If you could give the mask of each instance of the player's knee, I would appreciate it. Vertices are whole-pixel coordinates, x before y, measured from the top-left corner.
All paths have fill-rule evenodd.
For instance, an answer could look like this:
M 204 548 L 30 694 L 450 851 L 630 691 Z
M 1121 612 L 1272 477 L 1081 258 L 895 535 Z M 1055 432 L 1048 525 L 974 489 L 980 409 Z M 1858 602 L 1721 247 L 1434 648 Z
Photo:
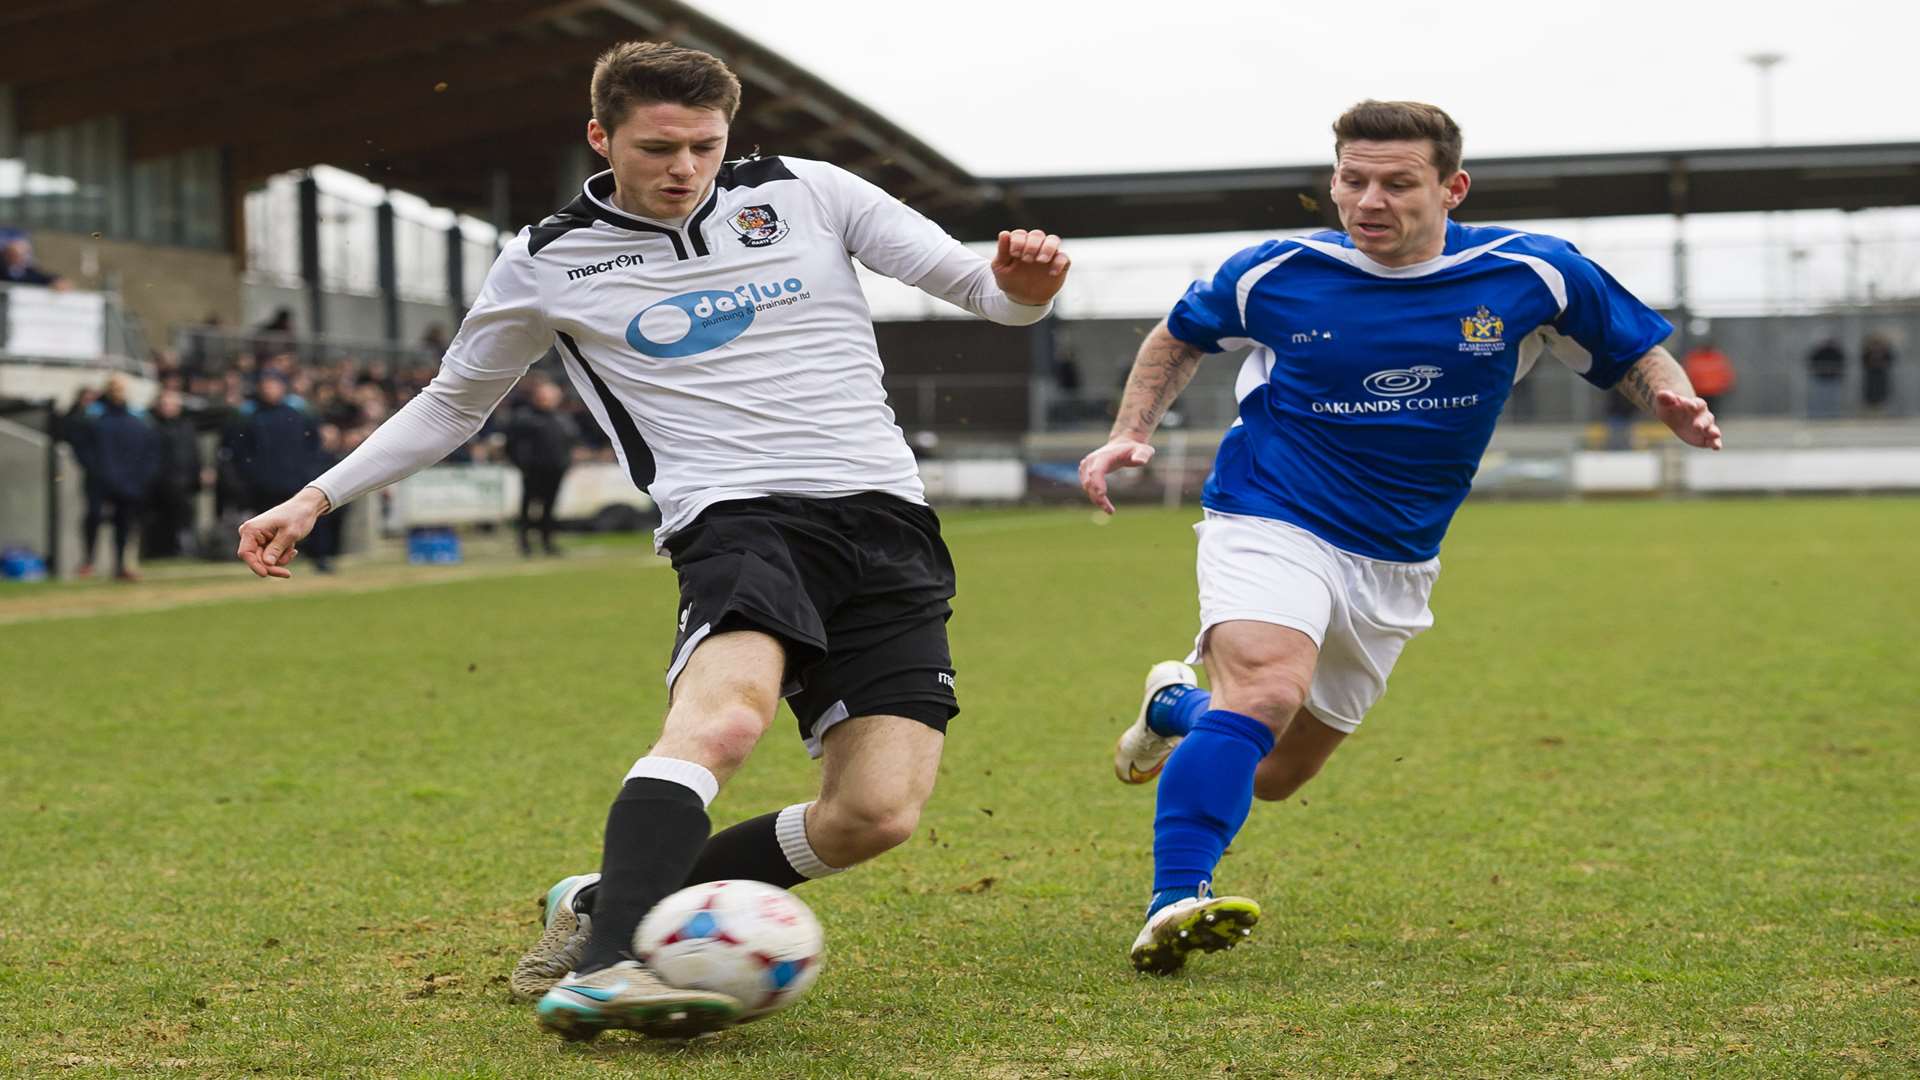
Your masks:
M 921 807 L 909 800 L 879 800 L 868 799 L 823 803 L 820 808 L 818 824 L 822 840 L 850 863 L 871 858 L 909 841 L 917 827 Z
M 1237 711 L 1260 720 L 1277 731 L 1283 730 L 1292 717 L 1306 702 L 1308 685 L 1285 672 L 1256 677 L 1234 693 L 1232 707 Z
M 719 708 L 707 714 L 693 738 L 712 762 L 729 771 L 742 765 L 770 725 L 771 716 L 748 704 L 738 704 Z

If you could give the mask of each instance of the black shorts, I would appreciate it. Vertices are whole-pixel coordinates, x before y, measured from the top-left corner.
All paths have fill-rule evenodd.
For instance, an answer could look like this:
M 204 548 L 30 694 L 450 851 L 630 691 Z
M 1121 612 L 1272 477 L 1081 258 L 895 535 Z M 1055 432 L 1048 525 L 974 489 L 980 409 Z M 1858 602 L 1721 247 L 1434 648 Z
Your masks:
M 768 633 L 782 641 L 788 658 L 783 691 L 810 753 L 818 757 L 824 732 L 840 720 L 867 715 L 901 715 L 943 732 L 958 708 L 946 628 L 956 576 L 933 509 L 878 492 L 833 498 L 774 496 L 715 503 L 664 542 L 680 582 L 679 628 L 668 673 L 670 688 L 699 642 L 712 634 L 747 629 Z

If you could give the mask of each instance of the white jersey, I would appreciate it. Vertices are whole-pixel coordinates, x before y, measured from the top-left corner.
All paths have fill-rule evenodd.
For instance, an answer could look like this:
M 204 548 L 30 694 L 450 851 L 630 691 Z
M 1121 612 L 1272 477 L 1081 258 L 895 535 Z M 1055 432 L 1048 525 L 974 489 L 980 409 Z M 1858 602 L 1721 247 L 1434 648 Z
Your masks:
M 716 501 L 776 494 L 825 497 L 875 490 L 923 502 L 915 461 L 887 403 L 871 314 L 850 259 L 1006 324 L 1037 322 L 1050 308 L 1014 304 L 993 286 L 988 265 L 924 217 L 864 180 L 824 162 L 778 157 L 728 163 L 699 207 L 682 225 L 636 217 L 613 206 L 614 175 L 601 172 L 569 206 L 519 235 L 503 250 L 450 347 L 431 394 L 447 383 L 485 390 L 475 409 L 454 405 L 462 426 L 486 413 L 514 380 L 554 346 L 576 389 L 610 438 L 633 483 L 651 494 L 663 514 L 657 536 L 663 539 Z M 452 447 L 421 461 L 383 430 L 316 484 L 335 505 L 437 459 Z M 387 427 L 428 422 L 403 410 Z

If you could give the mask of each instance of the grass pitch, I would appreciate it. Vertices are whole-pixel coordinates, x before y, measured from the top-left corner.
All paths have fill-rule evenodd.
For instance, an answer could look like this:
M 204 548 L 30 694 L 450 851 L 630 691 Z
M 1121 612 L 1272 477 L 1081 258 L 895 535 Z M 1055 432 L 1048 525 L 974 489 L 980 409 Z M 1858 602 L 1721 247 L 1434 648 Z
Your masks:
M 332 585 L 235 597 L 218 581 L 160 611 L 57 604 L 103 584 L 0 593 L 0 1071 L 13 1075 L 342 1076 L 1091 1076 L 1913 1075 L 1920 1063 L 1920 501 L 1471 504 L 1447 544 L 1433 630 L 1410 646 L 1385 701 L 1322 774 L 1288 805 L 1259 805 L 1217 874 L 1219 888 L 1261 899 L 1268 915 L 1253 943 L 1164 980 L 1135 976 L 1124 959 L 1147 897 L 1152 793 L 1114 782 L 1108 755 L 1150 662 L 1184 652 L 1193 630 L 1191 511 L 1128 510 L 1101 528 L 1083 510 L 948 513 L 962 584 L 953 631 L 962 700 L 935 799 L 912 843 L 871 865 L 802 890 L 828 932 L 827 969 L 811 996 L 789 1013 L 683 1047 L 611 1035 L 586 1048 L 562 1046 L 506 995 L 507 967 L 537 932 L 535 899 L 558 876 L 594 864 L 607 801 L 658 727 L 676 596 L 671 572 L 640 550 L 526 574 L 349 592 L 358 567 Z M 816 773 L 783 722 L 713 809 L 717 826 L 810 796 Z

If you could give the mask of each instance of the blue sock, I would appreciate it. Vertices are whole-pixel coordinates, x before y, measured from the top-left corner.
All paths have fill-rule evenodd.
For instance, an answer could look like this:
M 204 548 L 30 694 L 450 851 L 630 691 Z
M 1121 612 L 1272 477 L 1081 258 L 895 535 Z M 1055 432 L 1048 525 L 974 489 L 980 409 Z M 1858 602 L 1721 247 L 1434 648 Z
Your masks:
M 1158 785 L 1154 843 L 1156 904 L 1162 907 L 1161 894 L 1178 889 L 1190 896 L 1206 886 L 1227 846 L 1247 818 L 1252 802 L 1254 772 L 1260 760 L 1274 747 L 1274 735 L 1266 725 L 1253 718 L 1227 710 L 1213 709 L 1203 714 L 1169 758 Z
M 1211 692 L 1189 684 L 1176 684 L 1163 688 L 1155 693 L 1148 706 L 1146 722 L 1149 729 L 1162 737 L 1185 736 L 1189 734 L 1198 718 L 1210 708 Z

